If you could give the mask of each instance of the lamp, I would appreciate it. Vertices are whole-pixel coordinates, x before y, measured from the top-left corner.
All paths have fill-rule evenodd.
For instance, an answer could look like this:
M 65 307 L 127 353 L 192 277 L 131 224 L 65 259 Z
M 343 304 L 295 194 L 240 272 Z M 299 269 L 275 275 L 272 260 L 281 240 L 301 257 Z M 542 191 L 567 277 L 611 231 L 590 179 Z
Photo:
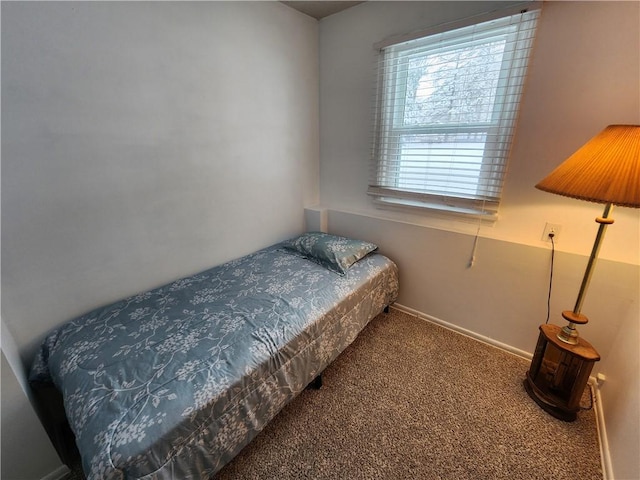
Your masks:
M 638 208 L 640 204 L 640 125 L 611 125 L 594 137 L 535 186 L 541 190 L 574 198 L 605 204 L 603 216 L 596 219 L 599 226 L 594 245 L 585 272 L 574 309 L 562 312 L 563 317 L 569 324 L 562 328 L 551 324 L 541 324 L 539 337 L 529 370 L 524 381 L 525 391 L 546 411 L 560 420 L 574 421 L 580 408 L 580 400 L 593 366 L 601 358 L 596 350 L 585 340 L 579 336 L 575 325 L 588 323 L 587 317 L 580 312 L 606 229 L 613 221 L 610 215 L 614 205 Z
M 610 216 L 613 205 L 640 208 L 640 125 L 610 125 L 584 145 L 536 185 L 537 189 L 565 196 L 605 204 L 603 216 L 596 219 L 599 227 L 573 311 L 562 311 L 562 317 L 570 323 L 561 329 L 557 336 L 563 342 L 574 345 L 578 343 L 578 333 L 575 325 L 588 323 L 588 318 L 580 312 L 607 226 L 615 222 Z

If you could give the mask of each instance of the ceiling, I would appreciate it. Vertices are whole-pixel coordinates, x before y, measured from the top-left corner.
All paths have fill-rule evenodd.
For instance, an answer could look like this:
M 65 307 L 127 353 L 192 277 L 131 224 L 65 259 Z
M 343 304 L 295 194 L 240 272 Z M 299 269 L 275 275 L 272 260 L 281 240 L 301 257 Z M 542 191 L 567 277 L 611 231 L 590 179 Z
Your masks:
M 319 20 L 330 15 L 334 14 L 364 2 L 362 1 L 282 1 L 282 3 L 301 12 Z

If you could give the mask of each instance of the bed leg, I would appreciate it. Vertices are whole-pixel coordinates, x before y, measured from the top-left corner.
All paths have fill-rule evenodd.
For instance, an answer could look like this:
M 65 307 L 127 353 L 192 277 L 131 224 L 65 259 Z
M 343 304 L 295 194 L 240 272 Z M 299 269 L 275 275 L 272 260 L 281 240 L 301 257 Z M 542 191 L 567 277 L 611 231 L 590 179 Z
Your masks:
M 386 306 L 385 307 L 383 311 L 385 312 L 383 313 L 389 313 L 390 309 L 389 305 L 388 305 Z
M 321 374 L 314 378 L 314 380 L 313 380 L 309 383 L 308 388 L 319 390 L 322 386 L 322 379 Z

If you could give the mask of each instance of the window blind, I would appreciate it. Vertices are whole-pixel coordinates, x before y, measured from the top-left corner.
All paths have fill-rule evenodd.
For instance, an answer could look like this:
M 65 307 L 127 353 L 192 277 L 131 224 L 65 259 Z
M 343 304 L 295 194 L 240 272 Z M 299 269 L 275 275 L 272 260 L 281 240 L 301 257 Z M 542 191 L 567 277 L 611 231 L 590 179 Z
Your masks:
M 373 136 L 372 163 L 368 193 L 378 202 L 390 205 L 441 209 L 453 212 L 491 216 L 497 213 L 529 57 L 539 12 L 537 8 L 467 26 L 382 46 L 378 54 Z

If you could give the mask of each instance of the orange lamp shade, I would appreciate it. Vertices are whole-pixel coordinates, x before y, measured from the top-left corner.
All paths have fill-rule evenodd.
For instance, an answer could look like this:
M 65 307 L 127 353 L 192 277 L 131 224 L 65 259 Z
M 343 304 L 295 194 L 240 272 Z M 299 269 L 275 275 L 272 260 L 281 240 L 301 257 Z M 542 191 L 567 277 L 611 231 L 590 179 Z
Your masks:
M 536 185 L 539 190 L 583 200 L 636 208 L 640 208 L 640 125 L 610 125 L 590 140 Z

